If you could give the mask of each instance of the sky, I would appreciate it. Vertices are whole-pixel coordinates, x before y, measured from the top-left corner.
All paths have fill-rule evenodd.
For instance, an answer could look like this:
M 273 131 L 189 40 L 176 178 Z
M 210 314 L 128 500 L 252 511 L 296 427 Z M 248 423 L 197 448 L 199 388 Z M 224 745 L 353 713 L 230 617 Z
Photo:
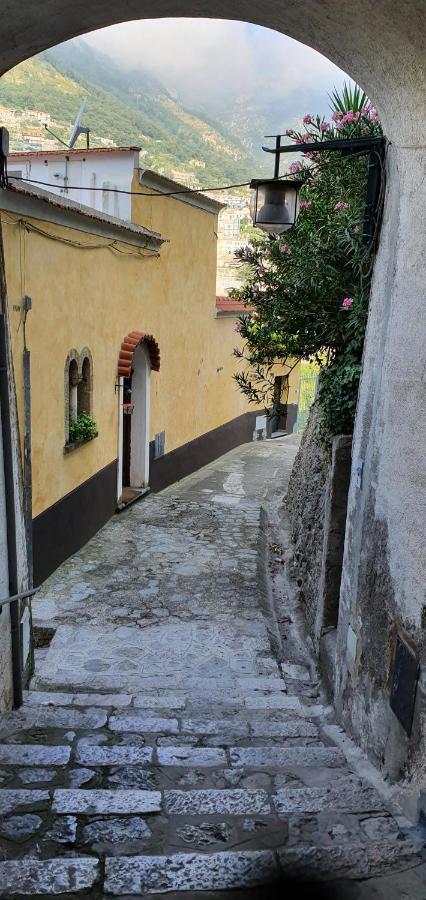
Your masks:
M 262 27 L 242 22 L 204 19 L 160 19 L 125 23 L 104 29 L 85 36 L 86 40 L 124 66 L 131 68 L 142 68 L 158 78 L 179 102 L 193 108 L 219 106 L 231 96 L 261 97 L 269 101 L 276 99 L 289 105 L 287 113 L 327 111 L 327 94 L 336 86 L 340 87 L 346 77 L 335 65 L 315 51 L 284 35 Z M 317 108 L 322 99 L 323 108 Z

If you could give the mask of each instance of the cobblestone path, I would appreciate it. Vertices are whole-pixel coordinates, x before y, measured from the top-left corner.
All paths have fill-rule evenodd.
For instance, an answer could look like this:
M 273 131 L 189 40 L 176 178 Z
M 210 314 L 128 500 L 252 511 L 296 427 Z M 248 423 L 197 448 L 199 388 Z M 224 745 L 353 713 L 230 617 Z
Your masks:
M 286 569 L 292 551 L 279 511 L 297 445 L 291 438 L 241 447 L 159 495 L 149 497 L 112 520 L 83 550 L 67 562 L 47 581 L 33 605 L 39 641 L 50 644 L 36 652 L 36 673 L 22 710 L 0 716 L 0 897 L 79 896 L 90 898 L 190 897 L 268 896 L 266 883 L 301 874 L 325 881 L 329 897 L 426 900 L 418 837 L 406 821 L 392 815 L 383 785 L 334 724 L 331 710 L 324 704 L 315 669 L 305 647 Z M 274 896 L 294 896 L 281 887 Z

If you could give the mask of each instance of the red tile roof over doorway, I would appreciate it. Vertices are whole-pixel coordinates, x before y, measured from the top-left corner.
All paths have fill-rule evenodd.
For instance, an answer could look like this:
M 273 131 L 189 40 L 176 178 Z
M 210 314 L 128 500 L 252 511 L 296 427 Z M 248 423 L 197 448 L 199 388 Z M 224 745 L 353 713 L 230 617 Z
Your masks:
M 216 296 L 216 308 L 219 313 L 228 313 L 238 315 L 244 313 L 251 312 L 254 307 L 247 306 L 241 301 L 235 300 L 226 296 Z
M 160 351 L 159 346 L 153 336 L 137 331 L 132 331 L 123 339 L 119 353 L 118 364 L 118 375 L 127 377 L 131 374 L 133 354 L 139 344 L 145 343 L 150 357 L 151 364 L 151 368 L 156 371 L 160 371 Z

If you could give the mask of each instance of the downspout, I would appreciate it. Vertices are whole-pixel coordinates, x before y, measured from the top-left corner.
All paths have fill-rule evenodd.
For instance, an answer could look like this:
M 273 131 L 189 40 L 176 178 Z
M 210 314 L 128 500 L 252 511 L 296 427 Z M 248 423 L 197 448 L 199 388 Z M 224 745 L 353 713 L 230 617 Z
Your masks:
M 32 447 L 31 414 L 31 354 L 26 341 L 26 321 L 28 313 L 32 307 L 32 298 L 26 295 L 23 299 L 24 313 L 23 327 L 24 337 L 23 364 L 24 410 L 24 502 L 28 573 L 28 586 L 31 590 L 33 584 L 33 552 L 32 529 Z
M 9 591 L 12 596 L 19 592 L 18 575 L 16 533 L 15 492 L 13 464 L 13 444 L 11 424 L 10 393 L 11 385 L 10 372 L 8 362 L 7 338 L 8 334 L 7 321 L 7 302 L 2 225 L 0 220 L 0 392 L 2 411 L 1 421 L 4 463 L 6 513 L 7 523 L 7 537 L 9 580 Z M 10 604 L 11 641 L 13 690 L 14 707 L 18 708 L 23 703 L 19 599 Z

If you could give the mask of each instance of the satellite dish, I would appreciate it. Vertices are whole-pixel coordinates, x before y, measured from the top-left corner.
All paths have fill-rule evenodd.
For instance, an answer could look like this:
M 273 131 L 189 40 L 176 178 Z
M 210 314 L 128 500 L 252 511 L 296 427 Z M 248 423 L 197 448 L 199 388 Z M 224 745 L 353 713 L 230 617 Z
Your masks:
M 85 134 L 87 143 L 87 149 L 89 149 L 89 140 L 90 128 L 80 125 L 81 118 L 86 104 L 86 99 L 83 99 L 72 130 L 68 146 L 72 149 L 78 138 L 81 134 Z

